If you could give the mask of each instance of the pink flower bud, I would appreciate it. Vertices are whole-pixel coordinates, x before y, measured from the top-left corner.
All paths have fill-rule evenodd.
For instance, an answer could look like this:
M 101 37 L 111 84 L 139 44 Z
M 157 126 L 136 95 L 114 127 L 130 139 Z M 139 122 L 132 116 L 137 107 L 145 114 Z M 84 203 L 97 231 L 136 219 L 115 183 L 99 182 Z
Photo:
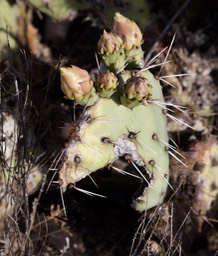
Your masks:
M 61 78 L 61 88 L 65 95 L 68 99 L 77 101 L 78 102 L 82 101 L 85 98 L 91 94 L 93 87 L 93 82 L 88 72 L 87 71 L 76 66 L 72 65 L 71 67 L 63 68 L 65 67 L 60 68 Z
M 139 46 L 141 45 L 143 41 L 143 37 L 142 33 L 137 24 L 133 21 L 125 17 L 119 13 L 116 13 L 115 16 L 113 29 L 113 33 L 119 36 L 123 41 L 123 43 L 125 50 L 130 50 L 135 46 Z
M 99 93 L 99 96 L 105 98 L 109 98 L 116 92 L 118 83 L 118 79 L 114 73 L 107 70 L 105 73 L 101 74 L 97 77 L 97 89 Z
M 142 77 L 133 77 L 129 79 L 128 79 L 125 85 L 124 93 L 128 99 L 140 101 L 144 100 L 148 100 L 151 95 L 151 85 L 149 84 L 147 79 Z
M 98 86 L 102 89 L 107 90 L 116 90 L 118 84 L 118 80 L 114 73 L 109 71 L 108 69 L 105 73 L 99 75 L 97 79 Z
M 98 44 L 98 52 L 102 55 L 107 55 L 113 53 L 121 48 L 122 48 L 122 40 L 119 36 L 112 33 L 109 33 L 104 30 L 103 34 L 100 38 Z

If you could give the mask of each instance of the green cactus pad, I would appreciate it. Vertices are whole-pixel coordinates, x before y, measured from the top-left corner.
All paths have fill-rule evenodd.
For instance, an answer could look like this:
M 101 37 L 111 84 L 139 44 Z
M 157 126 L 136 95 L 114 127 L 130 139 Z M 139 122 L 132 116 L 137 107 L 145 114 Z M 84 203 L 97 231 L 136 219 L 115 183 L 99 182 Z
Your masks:
M 152 102 L 156 100 L 163 103 L 162 91 L 158 80 L 148 71 L 141 71 L 139 75 L 146 78 L 152 86 L 151 91 L 152 98 L 145 104 L 141 104 L 131 109 L 121 104 L 119 99 L 120 95 L 119 90 L 111 99 L 101 98 L 94 105 L 88 108 L 78 121 L 79 131 L 68 143 L 65 153 L 65 161 L 60 172 L 60 178 L 65 189 L 68 184 L 74 184 L 91 173 L 113 164 L 118 159 L 122 157 L 127 157 L 129 163 L 139 169 L 141 173 L 145 173 L 149 178 L 149 185 L 142 176 L 143 191 L 138 191 L 137 195 L 133 201 L 133 206 L 136 210 L 141 211 L 151 208 L 162 202 L 167 188 L 167 183 L 169 171 L 168 154 L 165 148 L 164 143 L 160 143 L 160 141 L 168 142 L 166 123 L 166 116 L 162 108 Z
M 169 168 L 168 140 L 166 118 L 166 110 L 161 86 L 158 79 L 153 76 L 148 70 L 142 68 L 143 60 L 143 53 L 141 46 L 143 40 L 143 36 L 137 25 L 132 21 L 118 13 L 115 16 L 115 22 L 113 31 L 115 34 L 104 31 L 98 43 L 98 51 L 104 64 L 103 68 L 108 74 L 113 70 L 116 80 L 116 87 L 113 94 L 107 95 L 107 98 L 101 94 L 102 91 L 97 89 L 99 98 L 92 106 L 88 106 L 77 122 L 77 132 L 73 134 L 65 150 L 64 162 L 60 172 L 60 176 L 63 191 L 70 184 L 74 185 L 80 180 L 94 172 L 102 169 L 106 167 L 122 172 L 123 170 L 117 169 L 116 163 L 120 161 L 125 161 L 129 172 L 137 173 L 141 178 L 141 185 L 135 193 L 132 205 L 134 209 L 141 212 L 162 203 L 168 186 Z M 106 88 L 108 86 L 110 79 L 104 77 L 102 86 Z M 76 103 L 80 104 L 79 100 L 75 99 Z

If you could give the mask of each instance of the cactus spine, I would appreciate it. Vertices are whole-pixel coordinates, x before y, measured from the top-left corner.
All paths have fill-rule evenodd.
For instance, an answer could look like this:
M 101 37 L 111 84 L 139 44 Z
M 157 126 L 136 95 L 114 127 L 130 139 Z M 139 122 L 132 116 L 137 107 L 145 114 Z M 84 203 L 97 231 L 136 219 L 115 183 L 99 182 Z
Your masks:
M 93 172 L 109 166 L 112 168 L 115 161 L 121 158 L 125 158 L 127 163 L 133 166 L 136 172 L 140 175 L 143 186 L 143 190 L 137 192 L 132 205 L 137 211 L 143 211 L 162 203 L 167 188 L 169 172 L 169 159 L 166 147 L 168 140 L 165 108 L 157 105 L 155 101 L 164 102 L 161 86 L 158 80 L 147 70 L 142 68 L 143 62 L 143 52 L 141 48 L 142 40 L 142 34 L 135 22 L 131 21 L 118 13 L 115 16 L 114 26 L 111 33 L 104 32 L 98 43 L 98 50 L 107 71 L 96 75 L 91 81 L 84 70 L 82 73 L 78 68 L 80 74 L 84 75 L 84 79 L 75 74 L 75 68 L 61 68 L 61 86 L 65 96 L 79 104 L 88 106 L 86 110 L 80 117 L 76 124 L 77 128 L 77 132 L 70 138 L 65 151 L 65 160 L 60 171 L 60 178 L 62 181 L 62 187 L 66 188 L 68 184 L 74 184 Z M 80 93 L 79 97 L 71 96 Z M 89 84 L 82 81 L 89 81 Z M 83 82 L 78 84 L 78 80 Z

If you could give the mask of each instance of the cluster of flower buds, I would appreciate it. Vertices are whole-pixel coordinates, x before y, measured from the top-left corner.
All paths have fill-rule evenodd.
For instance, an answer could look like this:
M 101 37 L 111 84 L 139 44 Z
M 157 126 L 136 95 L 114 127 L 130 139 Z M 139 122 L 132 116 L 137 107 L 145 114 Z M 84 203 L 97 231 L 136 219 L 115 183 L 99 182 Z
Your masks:
M 141 31 L 135 22 L 123 16 L 119 13 L 115 13 L 114 25 L 111 33 L 107 33 L 105 30 L 98 43 L 98 51 L 101 55 L 105 65 L 108 68 L 112 71 L 119 73 L 125 68 L 137 68 L 142 66 L 143 64 L 144 53 L 140 45 L 143 43 L 143 36 Z
M 97 75 L 92 79 L 90 75 L 87 71 L 76 66 L 67 67 L 63 67 L 60 69 L 61 77 L 61 87 L 67 99 L 73 100 L 77 103 L 84 106 L 91 106 L 96 102 L 98 98 L 111 98 L 114 93 L 118 92 L 115 97 L 120 98 L 121 103 L 127 107 L 132 108 L 140 104 L 144 104 L 149 98 L 151 89 L 146 78 L 141 77 L 130 70 L 140 68 L 140 64 L 143 60 L 143 52 L 141 48 L 141 45 L 143 41 L 141 32 L 136 23 L 118 13 L 116 13 L 112 32 L 109 33 L 104 31 L 98 43 L 98 51 L 100 54 L 105 65 L 105 71 Z
M 118 79 L 114 73 L 108 70 L 104 73 L 98 75 L 95 82 L 91 78 L 87 71 L 76 66 L 72 65 L 71 67 L 64 67 L 60 68 L 61 82 L 61 88 L 67 99 L 73 100 L 77 103 L 81 105 L 91 106 L 96 102 L 99 97 L 104 98 L 110 98 L 117 90 L 118 83 Z

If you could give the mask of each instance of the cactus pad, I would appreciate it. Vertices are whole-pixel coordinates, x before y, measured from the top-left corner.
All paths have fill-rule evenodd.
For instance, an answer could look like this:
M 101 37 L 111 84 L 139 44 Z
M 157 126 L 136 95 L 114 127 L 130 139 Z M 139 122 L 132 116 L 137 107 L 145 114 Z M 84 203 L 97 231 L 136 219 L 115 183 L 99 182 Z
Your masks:
M 86 108 L 77 121 L 74 127 L 76 132 L 71 137 L 65 149 L 65 160 L 60 171 L 60 178 L 62 181 L 62 187 L 65 188 L 70 184 L 74 184 L 88 175 L 105 167 L 114 168 L 114 163 L 120 159 L 124 159 L 127 164 L 132 166 L 133 172 L 137 173 L 141 178 L 141 182 L 143 186 L 143 190 L 139 189 L 134 197 L 133 204 L 133 208 L 139 211 L 143 211 L 159 204 L 163 201 L 167 187 L 169 172 L 169 163 L 168 154 L 166 146 L 168 142 L 165 108 L 158 106 L 155 102 L 164 102 L 161 85 L 158 80 L 147 69 L 136 69 L 134 70 L 124 70 L 120 73 L 116 74 L 119 82 L 115 93 L 110 97 L 106 98 L 102 98 L 100 93 L 98 98 L 94 104 Z M 93 85 L 98 92 L 97 78 Z

